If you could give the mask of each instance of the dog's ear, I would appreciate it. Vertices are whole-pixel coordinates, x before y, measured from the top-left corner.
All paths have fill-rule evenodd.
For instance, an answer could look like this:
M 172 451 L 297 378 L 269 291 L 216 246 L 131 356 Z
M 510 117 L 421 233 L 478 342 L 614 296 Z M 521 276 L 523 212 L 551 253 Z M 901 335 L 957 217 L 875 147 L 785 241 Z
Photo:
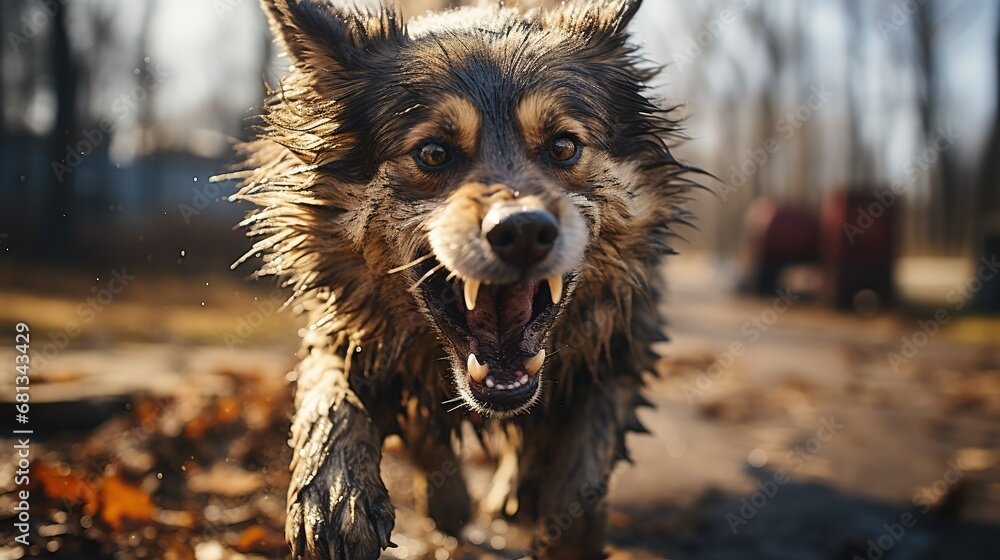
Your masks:
M 561 27 L 579 35 L 587 37 L 614 35 L 623 34 L 629 23 L 635 16 L 642 4 L 643 0 L 574 0 L 568 2 L 564 2 L 560 7 L 547 13 L 545 19 L 546 24 Z
M 262 4 L 275 37 L 296 65 L 313 71 L 352 70 L 368 68 L 376 64 L 375 57 L 400 44 L 405 40 L 406 32 L 400 16 L 395 10 L 383 7 L 372 9 L 362 8 L 352 3 L 353 7 L 336 6 L 329 0 L 262 0 Z

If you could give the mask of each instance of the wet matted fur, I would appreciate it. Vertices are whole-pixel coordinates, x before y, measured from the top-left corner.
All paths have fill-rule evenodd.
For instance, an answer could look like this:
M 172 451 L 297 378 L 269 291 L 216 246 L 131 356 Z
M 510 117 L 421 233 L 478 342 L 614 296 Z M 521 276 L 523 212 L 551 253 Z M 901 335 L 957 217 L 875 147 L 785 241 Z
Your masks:
M 297 383 L 291 442 L 294 450 L 286 532 L 294 557 L 368 560 L 389 545 L 395 514 L 378 470 L 384 437 L 401 435 L 419 467 L 444 482 L 430 494 L 426 507 L 440 529 L 456 534 L 470 516 L 470 502 L 451 442 L 465 420 L 482 433 L 508 433 L 517 444 L 517 488 L 511 499 L 519 518 L 538 527 L 537 558 L 579 559 L 604 558 L 607 479 L 617 461 L 627 458 L 625 433 L 644 430 L 634 411 L 646 403 L 639 393 L 655 359 L 650 344 L 663 339 L 656 307 L 662 289 L 658 269 L 664 255 L 671 253 L 672 226 L 687 219 L 680 207 L 691 185 L 688 168 L 674 159 L 667 145 L 678 129 L 672 111 L 659 108 L 646 94 L 652 75 L 629 42 L 626 28 L 641 0 L 576 0 L 544 12 L 502 7 L 465 8 L 422 17 L 406 26 L 395 9 L 346 7 L 323 0 L 263 0 L 272 28 L 291 61 L 290 73 L 268 94 L 259 137 L 241 148 L 248 170 L 231 175 L 243 183 L 236 198 L 259 206 L 243 223 L 257 242 L 247 254 L 263 258 L 259 274 L 278 276 L 291 291 L 291 303 L 308 316 Z M 558 515 L 574 518 L 556 534 L 545 530 Z

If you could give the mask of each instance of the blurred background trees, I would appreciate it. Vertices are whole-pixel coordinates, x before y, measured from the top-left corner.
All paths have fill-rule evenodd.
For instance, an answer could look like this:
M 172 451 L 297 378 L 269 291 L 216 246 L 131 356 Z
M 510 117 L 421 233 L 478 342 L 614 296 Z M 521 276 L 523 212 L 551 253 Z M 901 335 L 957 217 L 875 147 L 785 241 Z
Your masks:
M 684 103 L 690 141 L 677 148 L 684 158 L 719 176 L 714 195 L 699 195 L 696 205 L 702 232 L 687 234 L 693 247 L 732 261 L 746 246 L 748 210 L 761 198 L 818 212 L 833 192 L 894 188 L 898 193 L 899 249 L 904 256 L 975 257 L 996 240 L 998 217 L 1000 50 L 996 3 L 985 0 L 716 0 L 699 2 L 647 1 L 633 29 L 650 59 L 666 65 L 654 88 L 666 101 Z M 0 160 L 0 215 L 7 253 L 25 259 L 139 261 L 148 266 L 174 268 L 181 248 L 199 245 L 185 263 L 213 266 L 236 255 L 245 242 L 230 227 L 243 210 L 224 201 L 228 189 L 207 185 L 208 177 L 227 168 L 234 139 L 246 138 L 266 81 L 275 82 L 287 62 L 275 56 L 256 0 L 7 0 L 0 9 L 4 47 L 0 57 L 2 125 Z M 460 2 L 444 0 L 408 0 L 401 3 L 408 16 Z

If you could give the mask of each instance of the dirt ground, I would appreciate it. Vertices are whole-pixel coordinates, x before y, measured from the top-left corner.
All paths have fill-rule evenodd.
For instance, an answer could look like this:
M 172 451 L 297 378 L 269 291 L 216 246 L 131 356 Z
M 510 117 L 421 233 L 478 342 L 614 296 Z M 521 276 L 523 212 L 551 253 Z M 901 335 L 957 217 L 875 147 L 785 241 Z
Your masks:
M 658 407 L 641 413 L 653 435 L 630 438 L 635 464 L 619 466 L 611 485 L 613 559 L 691 560 L 990 559 L 1000 546 L 1000 320 L 964 318 L 943 307 L 948 322 L 885 313 L 868 318 L 831 312 L 816 303 L 785 295 L 763 300 L 728 296 L 706 267 L 681 266 L 671 272 L 672 294 L 665 308 L 673 341 L 663 346 L 659 377 L 650 380 L 649 397 Z M 239 313 L 218 310 L 213 316 L 244 343 L 238 347 L 172 337 L 86 340 L 62 345 L 33 376 L 30 548 L 0 548 L 0 558 L 194 558 L 201 560 L 286 557 L 281 531 L 288 450 L 285 445 L 289 392 L 283 376 L 293 362 L 294 341 L 255 334 L 275 321 L 287 332 L 287 318 L 272 319 L 277 307 L 265 303 Z M 414 510 L 411 474 L 402 450 L 390 442 L 383 471 L 398 509 L 396 545 L 384 558 L 521 558 L 527 536 L 505 520 L 480 519 L 467 528 L 464 543 L 435 532 Z M 11 543 L 17 501 L 11 440 L 5 440 L 0 455 L 0 534 Z M 483 496 L 494 465 L 473 443 L 466 444 L 467 470 L 475 496 Z M 7 375 L 0 384 L 5 435 L 13 428 L 12 379 Z M 0 363 L 14 363 L 13 347 L 0 349 Z M 155 321 L 156 312 L 121 322 Z M 241 329 L 230 324 L 243 318 L 249 326 Z M 110 306 L 105 320 L 119 320 Z

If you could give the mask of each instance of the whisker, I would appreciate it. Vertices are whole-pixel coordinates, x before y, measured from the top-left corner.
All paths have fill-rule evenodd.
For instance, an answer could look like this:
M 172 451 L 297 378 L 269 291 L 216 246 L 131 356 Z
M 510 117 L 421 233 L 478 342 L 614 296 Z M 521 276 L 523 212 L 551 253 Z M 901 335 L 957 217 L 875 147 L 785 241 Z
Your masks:
M 392 275 L 401 272 L 417 265 L 433 257 L 433 253 L 429 253 L 409 263 L 396 268 L 394 268 L 388 271 L 388 274 Z
M 411 289 L 415 289 L 420 286 L 423 282 L 431 277 L 440 270 L 444 267 L 444 264 L 439 264 L 433 268 L 421 277 L 415 284 Z
M 463 402 L 456 406 L 451 409 L 448 410 L 447 413 L 451 413 L 452 412 L 460 409 L 468 405 L 467 404 Z
M 464 398 L 460 396 L 441 402 L 442 405 L 450 404 L 451 403 L 460 401 Z

